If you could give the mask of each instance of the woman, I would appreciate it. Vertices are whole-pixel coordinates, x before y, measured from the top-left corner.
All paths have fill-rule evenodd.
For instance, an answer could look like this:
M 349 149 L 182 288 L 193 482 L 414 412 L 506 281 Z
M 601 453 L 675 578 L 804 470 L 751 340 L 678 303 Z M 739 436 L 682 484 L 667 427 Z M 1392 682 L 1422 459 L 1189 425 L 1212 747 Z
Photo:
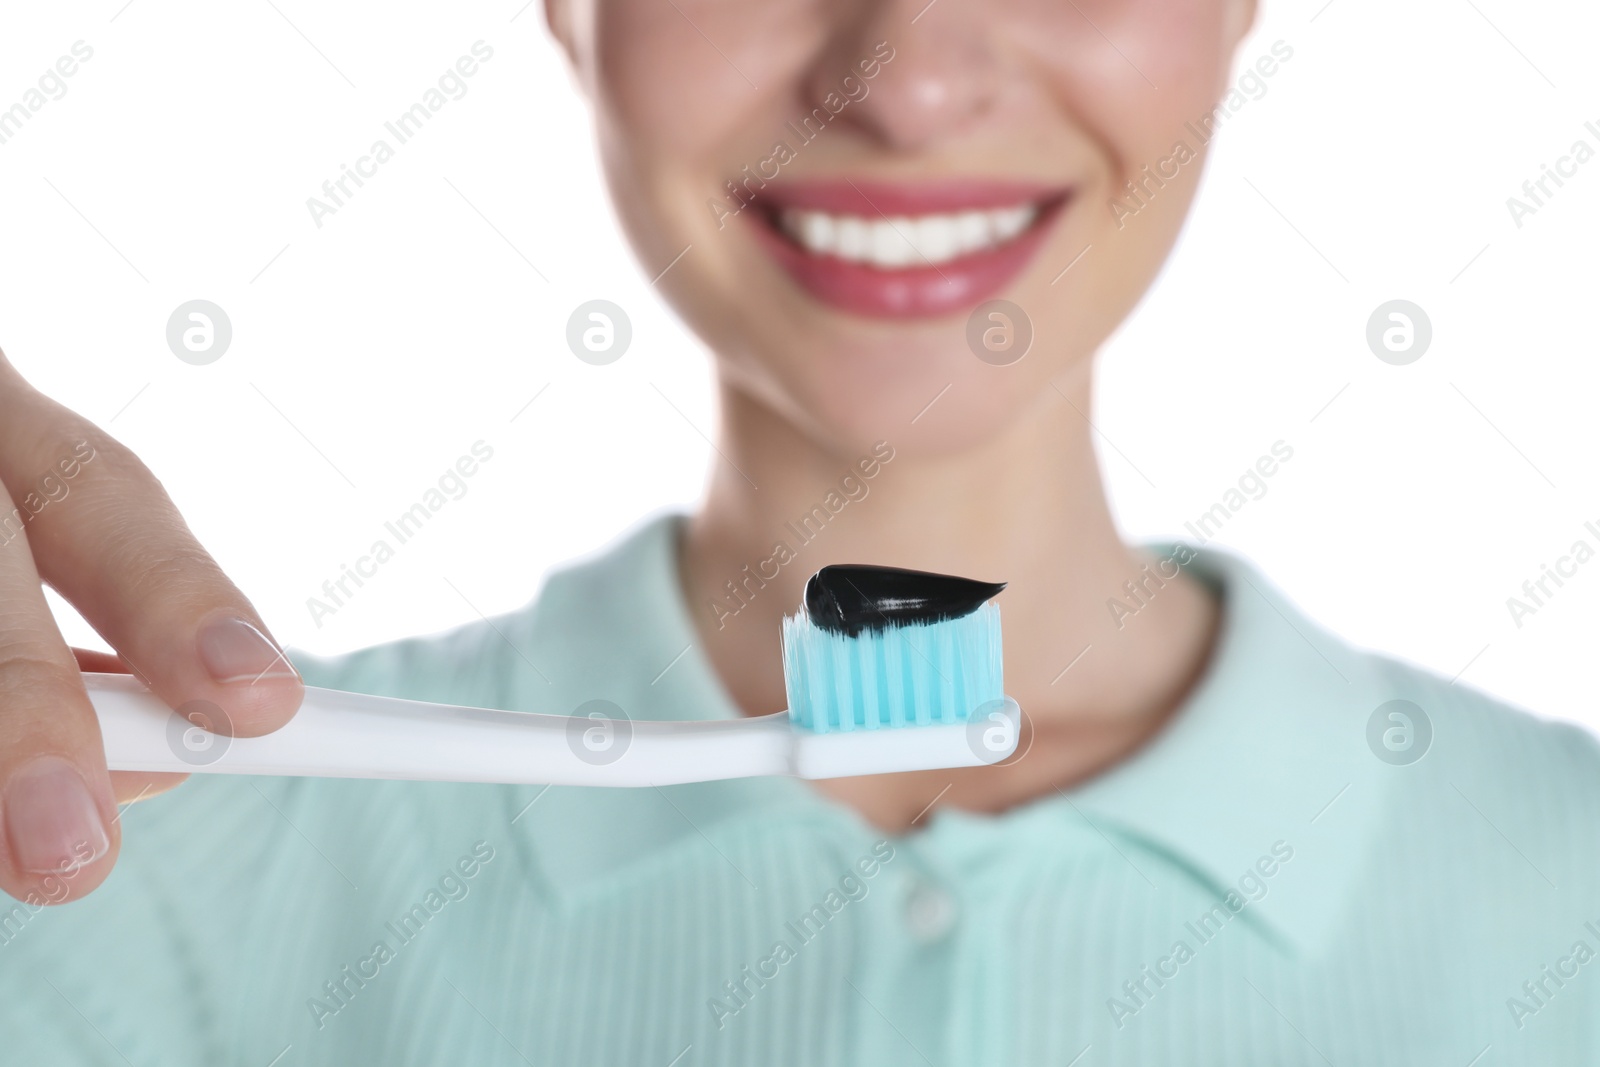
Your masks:
M 1600 945 L 1600 881 L 1583 848 L 1600 824 L 1600 765 L 1593 740 L 1342 643 L 1317 629 L 1244 562 L 1188 545 L 1133 547 L 1119 538 L 1099 483 L 1088 421 L 1092 353 L 1143 294 L 1175 239 L 1193 195 L 1205 146 L 1186 129 L 1212 116 L 1254 12 L 1251 0 L 830 4 L 549 0 L 546 14 L 591 99 L 612 193 L 640 257 L 716 356 L 723 419 L 705 502 L 690 516 L 651 520 L 619 544 L 552 577 L 534 604 L 505 618 L 293 668 L 131 455 L 6 372 L 0 387 L 0 475 L 14 494 L 87 441 L 71 490 L 3 549 L 0 885 L 24 902 L 1 918 L 7 1042 L 19 1062 L 917 1063 L 1593 1063 L 1599 985 L 1581 973 Z M 106 886 L 122 838 L 115 805 L 175 784 L 105 771 L 77 670 L 113 664 L 63 647 L 37 589 L 41 577 L 65 593 L 166 701 L 216 703 L 245 735 L 281 726 L 312 684 L 511 709 L 566 710 L 605 699 L 636 720 L 758 715 L 784 706 L 777 624 L 816 568 L 851 560 L 1005 580 L 1006 687 L 1029 713 L 1022 755 L 1000 767 L 820 782 L 766 779 L 627 791 L 208 777 L 150 806 Z M 1262 454 L 1261 475 L 1293 455 L 1281 442 Z

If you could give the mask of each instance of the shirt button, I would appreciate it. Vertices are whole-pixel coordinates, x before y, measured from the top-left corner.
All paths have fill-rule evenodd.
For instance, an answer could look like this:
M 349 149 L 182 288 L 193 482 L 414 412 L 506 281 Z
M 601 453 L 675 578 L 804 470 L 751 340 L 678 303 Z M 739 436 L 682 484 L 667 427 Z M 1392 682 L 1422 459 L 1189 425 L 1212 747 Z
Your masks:
M 906 922 L 910 933 L 916 940 L 926 943 L 935 941 L 943 937 L 954 924 L 957 912 L 955 901 L 949 893 L 934 885 L 923 882 L 913 886 L 906 899 Z

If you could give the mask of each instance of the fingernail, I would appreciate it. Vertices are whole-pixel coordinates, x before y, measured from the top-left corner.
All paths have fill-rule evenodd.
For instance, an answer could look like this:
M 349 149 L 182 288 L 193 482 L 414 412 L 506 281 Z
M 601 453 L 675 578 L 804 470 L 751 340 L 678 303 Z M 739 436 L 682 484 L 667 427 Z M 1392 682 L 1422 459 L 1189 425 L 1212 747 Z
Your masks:
M 203 627 L 198 636 L 198 654 L 213 679 L 220 683 L 253 682 L 282 678 L 298 678 L 299 674 L 289 662 L 280 648 L 248 621 L 235 617 L 225 617 L 214 620 Z
M 68 874 L 98 859 L 109 851 L 110 840 L 98 807 L 88 787 L 73 765 L 58 756 L 36 756 L 16 771 L 6 785 L 4 797 L 5 823 L 14 862 L 22 869 L 37 874 Z

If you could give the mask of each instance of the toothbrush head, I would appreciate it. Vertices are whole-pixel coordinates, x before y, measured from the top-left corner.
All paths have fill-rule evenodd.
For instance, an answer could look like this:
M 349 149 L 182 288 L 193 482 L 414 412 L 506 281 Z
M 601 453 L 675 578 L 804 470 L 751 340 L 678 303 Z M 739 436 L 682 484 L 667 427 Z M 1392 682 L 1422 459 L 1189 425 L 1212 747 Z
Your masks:
M 827 566 L 808 579 L 801 611 L 783 620 L 783 657 L 791 723 L 818 734 L 966 724 L 989 715 L 1004 700 L 999 609 L 990 600 L 1006 586 L 943 575 L 873 565 Z

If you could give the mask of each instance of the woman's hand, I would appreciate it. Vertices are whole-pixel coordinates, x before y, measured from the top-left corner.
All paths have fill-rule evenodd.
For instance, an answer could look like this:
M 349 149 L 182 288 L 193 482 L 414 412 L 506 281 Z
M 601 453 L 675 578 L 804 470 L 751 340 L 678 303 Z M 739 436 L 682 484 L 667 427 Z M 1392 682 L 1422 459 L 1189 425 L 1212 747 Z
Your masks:
M 198 543 L 155 477 L 133 454 L 92 424 L 31 388 L 0 353 L 0 830 L 0 889 L 31 904 L 55 903 L 80 897 L 105 880 L 121 843 L 117 803 L 142 799 L 179 783 L 182 775 L 108 774 L 98 723 L 79 671 L 130 670 L 174 709 L 192 704 L 222 722 L 216 729 L 247 737 L 275 730 L 295 714 L 304 685 L 245 598 Z M 40 583 L 47 582 L 75 606 L 118 653 L 118 658 L 68 649 L 47 606 Z

